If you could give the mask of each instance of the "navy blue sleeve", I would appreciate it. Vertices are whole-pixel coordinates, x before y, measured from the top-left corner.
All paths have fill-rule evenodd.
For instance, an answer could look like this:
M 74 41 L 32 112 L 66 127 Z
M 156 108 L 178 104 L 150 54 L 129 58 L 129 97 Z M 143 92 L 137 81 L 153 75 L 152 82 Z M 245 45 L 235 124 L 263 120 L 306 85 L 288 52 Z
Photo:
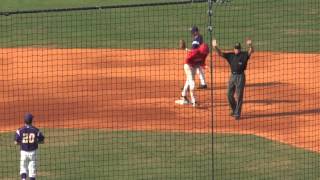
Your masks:
M 39 142 L 43 142 L 45 138 L 43 134 L 39 131 L 37 134 L 38 143 Z

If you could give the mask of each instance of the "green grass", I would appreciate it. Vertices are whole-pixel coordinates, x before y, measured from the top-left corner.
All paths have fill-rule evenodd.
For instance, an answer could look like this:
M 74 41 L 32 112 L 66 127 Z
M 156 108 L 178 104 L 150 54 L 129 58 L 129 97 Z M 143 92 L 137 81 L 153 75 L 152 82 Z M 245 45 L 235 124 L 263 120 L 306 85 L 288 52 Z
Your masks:
M 115 131 L 111 132 L 95 130 L 61 129 L 45 129 L 44 132 L 47 137 L 46 144 L 40 146 L 39 165 L 39 179 L 53 179 L 57 180 L 68 179 L 115 179 L 119 180 L 126 179 L 134 180 L 143 179 L 211 179 L 213 172 L 215 178 L 220 180 L 227 179 L 243 179 L 247 180 L 264 179 L 276 180 L 281 179 L 315 179 L 320 176 L 318 169 L 320 158 L 319 154 L 310 152 L 250 135 L 236 135 L 216 134 L 213 147 L 214 151 L 212 154 L 211 135 L 205 134 L 172 133 Z M 0 151 L 1 160 L 0 167 L 0 176 L 5 179 L 16 179 L 18 175 L 19 152 L 18 148 L 12 144 L 12 134 L 1 132 L 0 137 L 2 144 Z M 214 164 L 212 164 L 212 155 L 214 159 Z
M 205 4 L 179 5 L 131 8 L 96 10 L 69 12 L 30 14 L 25 14 L 0 17 L 1 34 L 0 35 L 0 46 L 5 47 L 37 46 L 46 47 L 64 47 L 69 48 L 73 47 L 88 48 L 110 47 L 115 48 L 130 48 L 134 49 L 145 48 L 172 48 L 177 46 L 177 40 L 182 38 L 187 39 L 191 39 L 189 29 L 191 25 L 196 23 L 203 30 L 206 26 L 206 12 L 202 10 L 205 8 Z M 199 14 L 198 18 L 192 14 Z
M 176 48 L 178 40 L 182 38 L 190 41 L 190 35 L 187 29 L 193 24 L 197 24 L 206 38 L 208 38 L 206 30 L 207 24 L 207 3 L 199 4 L 175 5 L 166 6 L 131 8 L 98 10 L 56 13 L 25 14 L 8 16 L 0 16 L 0 47 L 19 47 L 24 46 L 72 48 L 76 47 L 85 48 L 129 48 L 133 49 L 146 48 Z M 317 7 L 317 0 L 234 0 L 227 4 L 214 4 L 214 34 L 222 48 L 232 48 L 233 43 L 238 41 L 243 42 L 246 37 L 252 37 L 257 50 L 270 51 L 301 52 L 318 52 L 320 37 L 320 24 L 318 20 L 320 16 Z M 107 1 L 71 0 L 65 1 L 59 0 L 53 1 L 27 0 L 5 0 L 1 7 L 3 11 L 8 10 L 61 8 L 68 7 L 99 6 L 103 5 L 147 3 L 160 1 L 137 0 L 133 1 L 125 0 L 119 2 L 115 0 Z
M 216 39 L 221 40 L 222 46 L 230 48 L 237 40 L 244 42 L 245 37 L 250 37 L 254 40 L 255 44 L 259 50 L 294 52 L 315 52 L 319 53 L 320 27 L 319 18 L 320 20 L 320 15 L 318 12 L 319 1 L 315 0 L 306 0 L 302 1 L 298 0 L 236 0 L 228 5 L 216 6 L 214 9 L 215 15 L 214 22 L 216 27 L 215 32 Z
M 173 2 L 176 0 L 124 0 L 118 1 L 120 0 L 64 0 L 66 1 L 61 0 L 57 0 L 53 1 L 49 0 L 2 0 L 1 2 L 0 11 L 14 11 L 23 9 L 26 10 L 48 9 L 57 8 L 70 8 L 74 7 L 99 6 L 116 5 L 133 4 L 149 3 L 158 2 Z

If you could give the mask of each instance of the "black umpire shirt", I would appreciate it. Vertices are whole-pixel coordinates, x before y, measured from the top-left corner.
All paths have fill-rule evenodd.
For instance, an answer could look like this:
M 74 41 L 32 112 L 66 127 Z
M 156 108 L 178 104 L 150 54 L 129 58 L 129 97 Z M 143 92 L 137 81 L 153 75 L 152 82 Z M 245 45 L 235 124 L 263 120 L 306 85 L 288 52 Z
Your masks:
M 247 64 L 248 61 L 250 57 L 247 51 L 243 51 L 245 52 L 240 52 L 240 53 L 236 55 L 236 54 L 232 52 L 228 53 L 223 53 L 223 57 L 227 60 L 229 64 L 231 69 L 231 73 L 236 74 L 241 74 L 246 70 Z

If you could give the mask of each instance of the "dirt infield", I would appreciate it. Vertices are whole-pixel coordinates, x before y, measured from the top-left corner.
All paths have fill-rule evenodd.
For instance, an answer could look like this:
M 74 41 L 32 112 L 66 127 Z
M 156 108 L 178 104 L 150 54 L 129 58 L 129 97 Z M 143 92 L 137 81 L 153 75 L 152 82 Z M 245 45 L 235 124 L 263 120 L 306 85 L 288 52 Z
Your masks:
M 176 50 L 163 50 L 89 49 L 54 49 L 32 48 L 21 48 L 17 49 L 0 49 L 1 69 L 0 75 L 1 89 L 1 112 L 0 123 L 1 131 L 12 131 L 21 126 L 21 118 L 24 112 L 29 111 L 36 115 L 36 125 L 41 127 L 58 128 L 89 128 L 130 130 L 172 131 L 203 133 L 212 132 L 212 126 L 216 132 L 253 134 L 299 147 L 314 151 L 320 152 L 320 122 L 318 122 L 320 109 L 318 101 L 320 97 L 320 86 L 316 79 L 320 70 L 319 59 L 319 54 L 307 54 L 258 52 L 254 54 L 248 66 L 246 87 L 242 120 L 236 121 L 228 116 L 229 111 L 226 99 L 226 85 L 229 75 L 229 69 L 226 62 L 214 54 L 213 59 L 214 69 L 213 83 L 208 90 L 196 91 L 201 107 L 197 109 L 187 106 L 177 106 L 174 102 L 180 95 L 180 90 L 184 82 L 184 77 L 182 66 L 184 52 Z M 213 115 L 211 109 L 211 91 L 213 95 Z M 207 68 L 208 80 L 212 79 Z M 213 125 L 211 121 L 212 115 L 214 119 Z

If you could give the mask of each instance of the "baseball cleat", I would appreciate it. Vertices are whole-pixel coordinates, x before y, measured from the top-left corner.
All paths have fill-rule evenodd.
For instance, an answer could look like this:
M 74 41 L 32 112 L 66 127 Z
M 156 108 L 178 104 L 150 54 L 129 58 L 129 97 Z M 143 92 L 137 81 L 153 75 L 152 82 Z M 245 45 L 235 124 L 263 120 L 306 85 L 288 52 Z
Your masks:
M 190 104 L 190 101 L 185 97 L 181 97 L 180 99 L 175 101 L 176 105 L 177 104 L 183 105 Z
M 205 85 L 201 85 L 197 88 L 200 89 L 207 89 L 208 88 L 206 84 Z
M 192 104 L 193 107 L 198 107 L 200 105 L 196 102 L 195 102 L 193 103 Z

